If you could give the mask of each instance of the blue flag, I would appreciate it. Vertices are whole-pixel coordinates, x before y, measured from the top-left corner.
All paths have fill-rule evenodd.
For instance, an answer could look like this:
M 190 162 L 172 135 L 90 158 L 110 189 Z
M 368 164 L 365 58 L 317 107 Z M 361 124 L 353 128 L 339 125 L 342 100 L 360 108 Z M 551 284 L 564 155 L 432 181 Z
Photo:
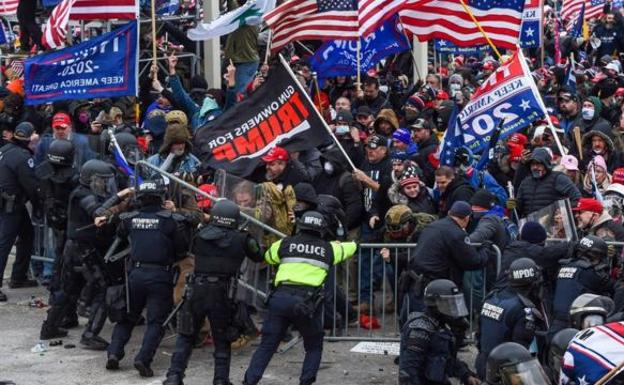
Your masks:
M 585 3 L 583 2 L 580 10 L 576 20 L 575 20 L 573 25 L 570 31 L 570 36 L 573 38 L 578 38 L 582 36 L 583 32 L 584 15 L 585 11 Z
M 576 84 L 575 66 L 575 62 L 573 57 L 570 57 L 570 63 L 566 77 L 565 84 L 568 87 L 575 93 L 576 93 L 576 89 L 577 83 Z
M 68 100 L 128 96 L 136 96 L 138 89 L 137 63 L 138 29 L 136 20 L 126 25 L 115 30 L 74 46 L 49 53 L 36 56 L 25 61 L 25 101 L 27 105 L 36 105 L 61 100 Z
M 500 137 L 501 141 L 513 133 L 524 128 L 544 116 L 540 101 L 540 95 L 522 58 L 519 50 L 508 62 L 498 68 L 476 91 L 472 98 L 461 111 L 458 118 L 460 122 L 464 145 L 475 154 L 483 151 L 488 145 L 493 136 L 496 129 L 500 124 Z
M 320 78 L 326 78 L 338 76 L 348 76 L 357 74 L 357 41 L 347 41 L 337 40 L 324 43 L 310 60 L 312 69 L 318 73 Z M 397 29 L 396 17 L 385 22 L 378 30 L 364 38 L 360 38 L 360 66 L 361 72 L 365 72 L 387 56 L 410 49 L 405 36 Z
M 178 10 L 180 6 L 179 0 L 156 0 L 156 13 L 159 15 L 170 15 L 175 14 Z
M 519 43 L 521 48 L 536 48 L 541 46 L 542 44 L 543 6 L 539 0 L 526 0 L 523 11 L 521 28 L 519 38 Z
M 464 146 L 464 138 L 460 123 L 458 119 L 459 112 L 456 104 L 454 105 L 444 137 L 442 147 L 439 158 L 441 167 L 443 165 L 453 167 L 454 165 L 455 153 L 457 149 Z
M 60 3 L 61 0 L 42 0 L 42 2 L 43 6 L 47 8 L 54 7 L 59 3 Z
M 440 39 L 434 39 L 434 46 L 437 53 L 441 53 L 457 55 L 478 56 L 483 56 L 491 51 L 490 45 L 481 45 L 469 47 L 461 47 L 456 45 L 452 42 L 448 40 Z
M 111 142 L 113 145 L 112 153 L 113 153 L 117 166 L 122 169 L 125 174 L 130 177 L 133 184 L 134 182 L 135 174 L 134 169 L 130 166 L 123 153 L 115 137 L 112 133 L 112 130 L 108 130 Z M 138 183 L 142 183 L 141 177 L 138 177 Z

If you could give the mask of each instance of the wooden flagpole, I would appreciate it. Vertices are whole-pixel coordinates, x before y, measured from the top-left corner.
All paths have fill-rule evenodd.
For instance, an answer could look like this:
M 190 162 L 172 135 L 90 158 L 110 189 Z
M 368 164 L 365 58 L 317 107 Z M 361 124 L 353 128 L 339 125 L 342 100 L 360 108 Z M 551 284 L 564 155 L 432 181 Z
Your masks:
M 361 86 L 361 65 L 360 61 L 361 49 L 361 42 L 359 36 L 358 38 L 356 48 L 356 57 L 357 75 L 356 80 L 357 78 L 357 86 L 358 90 L 362 89 Z
M 460 2 L 463 7 L 477 27 L 478 29 L 485 38 L 488 43 L 491 47 L 497 56 L 499 61 L 501 60 L 501 55 L 500 53 L 489 37 L 480 24 L 474 15 L 470 10 L 464 1 L 465 0 L 460 0 Z
M 270 57 L 272 38 L 272 31 L 270 28 L 268 31 L 267 39 L 267 43 L 265 55 L 264 62 L 263 64 L 267 65 Z

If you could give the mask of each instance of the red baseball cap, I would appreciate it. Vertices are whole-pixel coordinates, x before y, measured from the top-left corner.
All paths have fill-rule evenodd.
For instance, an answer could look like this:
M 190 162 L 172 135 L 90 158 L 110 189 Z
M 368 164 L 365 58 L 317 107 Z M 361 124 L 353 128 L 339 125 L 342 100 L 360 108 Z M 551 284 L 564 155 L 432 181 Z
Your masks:
M 70 116 L 66 113 L 62 112 L 58 112 L 53 116 L 51 125 L 53 129 L 54 128 L 61 127 L 61 126 L 66 127 L 71 126 L 71 120 Z
M 616 89 L 615 95 L 616 97 L 620 96 L 624 96 L 624 87 L 620 87 Z
M 276 147 L 272 148 L 265 156 L 261 158 L 264 162 L 272 162 L 278 160 L 284 161 L 288 161 L 289 160 L 289 156 L 288 152 L 284 148 L 276 146 Z
M 510 137 L 508 141 L 510 143 L 516 144 L 522 146 L 524 146 L 528 141 L 528 139 L 526 135 L 519 133 L 515 133 L 510 136 Z
M 449 98 L 449 97 L 448 93 L 442 90 L 440 90 L 437 92 L 436 99 L 441 100 L 448 100 Z
M 612 176 L 612 183 L 624 184 L 624 167 L 622 167 L 614 170 Z
M 603 212 L 604 208 L 602 204 L 598 200 L 591 198 L 580 198 L 576 207 L 573 208 L 572 211 L 577 212 L 587 211 L 599 214 Z
M 208 198 L 200 194 L 196 194 L 197 206 L 201 209 L 208 209 L 212 206 L 212 201 Z M 203 184 L 198 187 L 198 189 L 214 197 L 218 197 L 218 190 L 215 184 Z

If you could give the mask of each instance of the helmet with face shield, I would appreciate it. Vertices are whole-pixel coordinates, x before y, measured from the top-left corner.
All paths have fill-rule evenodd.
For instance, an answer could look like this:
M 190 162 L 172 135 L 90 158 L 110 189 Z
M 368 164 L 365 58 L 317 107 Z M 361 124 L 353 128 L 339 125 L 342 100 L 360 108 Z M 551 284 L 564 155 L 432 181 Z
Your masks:
M 601 325 L 605 323 L 608 315 L 614 310 L 615 304 L 611 298 L 594 294 L 585 293 L 577 297 L 572 303 L 569 310 L 571 326 L 580 330 L 595 326 Z
M 464 317 L 468 315 L 468 311 L 465 302 L 464 296 L 457 287 L 454 282 L 446 279 L 438 279 L 431 282 L 426 286 L 423 294 L 425 305 L 439 314 L 445 317 L 449 317 L 455 319 Z
M 94 159 L 88 161 L 81 167 L 79 179 L 80 184 L 90 189 L 95 194 L 103 198 L 107 198 L 117 193 L 117 187 L 115 177 L 115 168 L 110 164 L 100 160 Z
M 613 183 L 606 189 L 603 195 L 603 203 L 608 212 L 616 223 L 622 223 L 622 218 L 624 211 L 624 185 L 617 183 Z
M 524 346 L 514 342 L 506 342 L 499 345 L 493 349 L 487 359 L 486 380 L 488 385 L 548 385 L 550 383 L 541 365 Z

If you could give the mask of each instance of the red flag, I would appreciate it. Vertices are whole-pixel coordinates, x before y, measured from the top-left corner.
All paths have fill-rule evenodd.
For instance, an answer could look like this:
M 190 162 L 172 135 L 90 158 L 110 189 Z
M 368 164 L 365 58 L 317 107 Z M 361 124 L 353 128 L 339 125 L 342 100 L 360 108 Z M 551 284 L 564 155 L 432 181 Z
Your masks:
M 17 11 L 18 3 L 19 5 L 19 0 L 0 0 L 0 16 L 8 16 L 15 15 Z
M 63 45 L 66 36 L 70 13 L 73 5 L 77 0 L 62 0 L 53 10 L 44 27 L 42 42 L 43 46 L 49 49 L 52 48 L 57 48 Z

